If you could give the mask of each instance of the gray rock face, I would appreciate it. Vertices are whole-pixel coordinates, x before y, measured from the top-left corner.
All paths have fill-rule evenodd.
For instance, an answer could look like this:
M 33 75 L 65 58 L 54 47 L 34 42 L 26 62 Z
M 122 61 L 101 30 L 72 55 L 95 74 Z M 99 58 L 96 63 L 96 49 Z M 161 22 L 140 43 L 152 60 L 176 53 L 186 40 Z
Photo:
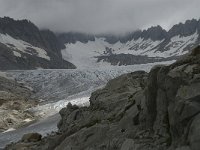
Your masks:
M 160 67 L 162 68 L 157 67 L 158 71 L 155 77 L 157 81 L 154 78 L 154 88 L 148 86 L 148 90 L 153 91 L 149 88 L 156 89 L 157 92 L 156 97 L 151 98 L 154 103 L 154 107 L 156 108 L 156 112 L 152 113 L 153 114 L 153 121 L 154 133 L 157 128 L 157 134 L 160 136 L 169 137 L 168 141 L 171 146 L 179 147 L 184 145 L 190 145 L 191 149 L 193 149 L 193 143 L 189 142 L 188 139 L 191 136 L 188 136 L 188 131 L 192 128 L 191 123 L 195 120 L 193 120 L 195 116 L 199 113 L 200 109 L 199 104 L 199 89 L 200 91 L 199 79 L 195 78 L 200 72 L 200 64 L 199 60 L 200 56 L 199 54 L 192 54 L 185 59 L 178 61 L 174 64 L 168 67 Z M 148 97 L 152 96 L 152 93 L 147 93 L 146 97 L 148 102 Z M 200 51 L 199 47 L 192 51 Z M 198 122 L 194 124 L 198 126 Z M 152 70 L 150 76 L 154 70 Z M 200 137 L 196 138 L 200 140 Z
M 26 145 L 22 148 L 42 149 L 71 150 L 69 149 L 80 150 L 195 150 L 199 149 L 200 137 L 199 133 L 200 119 L 199 115 L 200 113 L 200 97 L 199 93 L 200 89 L 200 76 L 200 47 L 197 47 L 191 55 L 169 66 L 157 66 L 152 69 L 149 74 L 141 71 L 127 74 L 121 76 L 108 82 L 104 89 L 100 89 L 93 93 L 90 99 L 90 106 L 79 108 L 76 106 L 69 105 L 60 111 L 61 116 L 62 118 L 58 125 L 59 133 L 46 137 L 39 142 Z M 23 142 L 18 142 L 20 143 L 8 145 L 6 149 L 13 149 L 19 144 L 23 144 Z
M 191 19 L 193 20 L 188 20 L 183 24 L 184 23 L 180 23 L 176 25 L 175 25 L 170 29 L 168 33 L 169 35 L 167 36 L 172 37 L 175 35 L 181 34 L 179 35 L 183 36 L 187 36 L 192 34 L 196 32 L 197 30 L 199 33 L 200 29 L 199 31 L 200 27 L 200 23 L 199 25 L 200 20 L 199 20 Z

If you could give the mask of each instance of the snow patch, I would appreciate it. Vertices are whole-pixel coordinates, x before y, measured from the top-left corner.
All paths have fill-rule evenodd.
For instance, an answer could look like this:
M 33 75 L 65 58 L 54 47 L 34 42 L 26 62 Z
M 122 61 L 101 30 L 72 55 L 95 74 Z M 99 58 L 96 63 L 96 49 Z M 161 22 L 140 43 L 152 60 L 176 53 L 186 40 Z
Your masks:
M 15 130 L 17 130 L 13 128 L 9 128 L 9 129 L 3 132 L 4 133 L 10 132 Z
M 32 121 L 34 121 L 29 118 L 28 118 L 24 120 L 24 122 L 28 122 L 27 123 Z
M 19 52 L 15 51 L 13 51 L 13 54 L 17 57 L 21 57 L 21 54 Z

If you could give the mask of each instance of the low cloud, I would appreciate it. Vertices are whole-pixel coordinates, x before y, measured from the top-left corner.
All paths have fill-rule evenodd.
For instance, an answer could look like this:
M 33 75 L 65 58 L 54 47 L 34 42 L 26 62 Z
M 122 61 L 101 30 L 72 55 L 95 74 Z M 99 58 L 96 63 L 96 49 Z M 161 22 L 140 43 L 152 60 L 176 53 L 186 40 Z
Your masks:
M 146 28 L 153 25 L 161 25 L 163 28 L 168 29 L 174 24 L 185 21 L 186 19 L 190 19 L 194 18 L 199 19 L 199 12 L 200 0 L 0 0 L 0 13 L 1 17 L 6 16 L 12 17 L 16 19 L 28 19 L 35 23 L 40 28 L 47 28 L 52 30 L 56 32 L 68 32 L 72 31 L 77 32 L 94 33 L 92 34 L 105 33 L 114 33 L 119 34 L 132 31 L 137 29 L 141 29 Z

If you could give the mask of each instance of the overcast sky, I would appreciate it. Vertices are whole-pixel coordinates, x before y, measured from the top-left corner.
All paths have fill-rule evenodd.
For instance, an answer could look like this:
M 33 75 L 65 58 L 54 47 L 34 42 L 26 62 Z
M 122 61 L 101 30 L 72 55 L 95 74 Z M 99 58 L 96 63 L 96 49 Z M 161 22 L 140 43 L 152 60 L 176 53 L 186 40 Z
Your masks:
M 7 16 L 12 17 L 16 19 L 28 19 L 35 23 L 39 28 L 48 28 L 56 32 L 66 32 L 73 31 L 91 33 L 105 33 L 109 32 L 116 33 L 122 33 L 132 31 L 138 29 L 138 28 L 143 29 L 149 27 L 153 25 L 161 25 L 164 29 L 169 29 L 172 25 L 184 20 L 193 18 L 200 19 L 200 0 L 0 0 L 0 17 Z

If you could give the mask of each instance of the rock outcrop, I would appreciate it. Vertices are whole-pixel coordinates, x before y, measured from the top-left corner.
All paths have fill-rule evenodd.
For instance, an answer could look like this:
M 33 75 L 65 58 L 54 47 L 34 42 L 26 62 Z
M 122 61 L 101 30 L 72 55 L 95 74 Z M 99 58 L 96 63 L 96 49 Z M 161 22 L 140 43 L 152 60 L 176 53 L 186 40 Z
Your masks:
M 179 57 L 173 56 L 175 57 L 165 58 L 157 57 L 155 60 L 155 57 L 141 56 L 137 56 L 130 54 L 110 54 L 112 55 L 104 56 L 96 56 L 97 60 L 97 62 L 101 62 L 105 61 L 109 63 L 114 66 L 118 66 L 116 65 L 123 66 L 137 64 L 145 64 L 157 62 L 161 62 L 166 61 L 175 60 Z
M 169 66 L 155 66 L 148 74 L 142 71 L 138 71 L 133 73 L 123 75 L 108 82 L 104 88 L 92 93 L 90 100 L 90 106 L 80 108 L 70 104 L 65 108 L 60 111 L 61 119 L 58 125 L 59 130 L 58 132 L 44 138 L 40 141 L 27 143 L 20 141 L 15 144 L 11 144 L 5 148 L 9 150 L 14 149 L 22 149 L 75 150 L 199 150 L 200 144 L 200 57 L 200 47 L 197 47 L 190 55 Z

